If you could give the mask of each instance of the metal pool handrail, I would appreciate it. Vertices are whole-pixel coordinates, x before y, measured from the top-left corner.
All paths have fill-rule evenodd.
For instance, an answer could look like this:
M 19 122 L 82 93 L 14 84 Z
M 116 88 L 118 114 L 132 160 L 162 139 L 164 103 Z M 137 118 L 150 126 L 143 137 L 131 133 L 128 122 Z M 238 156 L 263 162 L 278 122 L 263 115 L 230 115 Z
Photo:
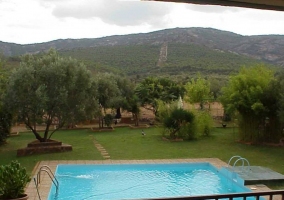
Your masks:
M 162 198 L 153 198 L 150 200 L 174 200 L 178 199 L 191 200 L 202 200 L 213 199 L 217 200 L 222 199 L 227 199 L 232 200 L 235 198 L 241 198 L 244 200 L 245 200 L 249 197 L 253 197 L 257 200 L 258 200 L 262 197 L 267 196 L 269 197 L 269 200 L 273 200 L 276 195 L 281 195 L 281 198 L 278 199 L 276 196 L 277 200 L 284 200 L 284 190 L 273 190 L 275 191 L 256 192 L 237 193 L 221 194 L 215 195 L 211 195 L 193 196 L 178 197 Z
M 49 166 L 45 165 L 41 166 L 37 174 L 36 178 L 34 178 L 34 180 L 37 191 L 38 196 L 40 200 L 41 200 L 40 194 L 39 193 L 38 186 L 40 183 L 41 178 L 39 177 L 41 177 L 41 173 L 42 171 L 46 172 L 52 181 L 53 183 L 56 187 L 56 194 L 58 193 L 59 183 L 55 176 L 51 170 Z
M 43 171 L 47 173 L 56 187 L 56 192 L 58 191 L 59 183 L 55 176 L 51 170 L 49 166 L 45 165 L 41 166 L 37 174 L 37 185 L 39 184 L 41 179 L 40 180 L 41 172 Z
M 234 156 L 232 156 L 229 161 L 228 164 L 228 168 L 230 166 L 230 162 L 235 158 L 238 158 L 239 159 L 243 157 L 236 155 Z
M 228 168 L 230 168 L 230 163 L 235 157 L 237 159 L 232 166 L 233 172 L 234 170 L 234 168 L 239 161 L 242 161 L 242 168 L 244 168 L 245 161 L 244 163 L 245 160 L 248 168 L 247 170 L 251 169 L 250 168 L 250 164 L 248 160 L 247 159 L 237 155 L 232 157 L 231 157 L 228 163 Z

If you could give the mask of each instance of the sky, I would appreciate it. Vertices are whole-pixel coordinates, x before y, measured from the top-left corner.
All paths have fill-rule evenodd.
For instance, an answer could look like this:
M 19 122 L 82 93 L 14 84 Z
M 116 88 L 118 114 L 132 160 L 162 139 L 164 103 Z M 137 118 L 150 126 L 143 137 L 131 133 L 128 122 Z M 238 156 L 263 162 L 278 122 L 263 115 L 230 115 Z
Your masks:
M 284 35 L 284 12 L 232 7 L 218 6 L 209 6 L 179 3 L 127 0 L 0 0 L 0 41 L 21 44 L 27 44 L 40 43 L 60 39 L 64 39 L 97 38 L 114 35 L 122 35 L 136 33 L 145 33 L 159 30 L 179 27 L 183 28 L 188 27 L 209 27 L 232 32 L 243 35 L 262 35 L 271 34 Z

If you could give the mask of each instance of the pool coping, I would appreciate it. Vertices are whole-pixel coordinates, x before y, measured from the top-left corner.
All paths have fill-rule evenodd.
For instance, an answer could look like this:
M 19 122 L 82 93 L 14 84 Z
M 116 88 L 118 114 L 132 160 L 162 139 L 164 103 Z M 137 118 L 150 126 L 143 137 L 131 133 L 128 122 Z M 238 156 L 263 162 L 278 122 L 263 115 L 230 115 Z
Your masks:
M 32 178 L 31 182 L 27 186 L 25 192 L 29 195 L 29 200 L 39 200 L 38 192 L 39 192 L 41 199 L 47 199 L 48 197 L 51 185 L 52 182 L 47 173 L 41 173 L 41 178 L 40 183 L 38 187 L 38 191 L 35 185 L 34 178 L 36 179 L 37 174 L 41 166 L 47 165 L 51 169 L 52 173 L 56 173 L 55 172 L 57 165 L 62 164 L 157 164 L 180 163 L 191 163 L 208 162 L 217 168 L 226 167 L 228 164 L 221 160 L 217 158 L 197 158 L 193 159 L 162 159 L 140 160 L 110 160 L 112 159 L 104 160 L 57 160 L 41 161 L 36 164 L 33 170 L 32 174 Z M 266 191 L 271 190 L 264 185 L 249 185 L 251 186 L 245 185 L 254 191 L 258 192 L 261 191 Z

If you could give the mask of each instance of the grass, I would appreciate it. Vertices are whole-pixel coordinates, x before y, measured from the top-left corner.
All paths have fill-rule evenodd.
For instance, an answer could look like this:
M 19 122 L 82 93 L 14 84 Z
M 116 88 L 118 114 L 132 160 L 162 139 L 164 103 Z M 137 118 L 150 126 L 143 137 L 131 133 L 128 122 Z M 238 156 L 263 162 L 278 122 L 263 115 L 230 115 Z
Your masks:
M 261 166 L 270 168 L 280 173 L 284 174 L 284 161 L 283 163 L 284 148 L 279 147 L 259 146 L 247 145 L 236 142 L 237 138 L 237 130 L 233 128 L 214 128 L 211 136 L 207 137 L 201 137 L 197 140 L 191 141 L 176 142 L 164 141 L 161 136 L 161 128 L 152 128 L 144 129 L 146 136 L 141 136 L 141 129 L 117 128 L 112 132 L 93 132 L 89 130 L 76 130 L 60 131 L 54 134 L 53 139 L 62 141 L 73 146 L 73 152 L 68 152 L 38 155 L 34 155 L 23 157 L 16 157 L 16 149 L 25 147 L 29 141 L 35 140 L 33 134 L 29 132 L 20 134 L 20 136 L 10 137 L 7 144 L 0 147 L 0 164 L 6 164 L 13 160 L 17 159 L 31 173 L 36 163 L 42 160 L 99 160 L 103 159 L 99 151 L 94 147 L 93 137 L 107 150 L 112 159 L 162 159 L 185 158 L 218 158 L 226 162 L 234 155 L 239 155 L 249 160 L 250 164 L 254 166 Z M 284 185 L 275 186 L 277 189 L 284 188 Z

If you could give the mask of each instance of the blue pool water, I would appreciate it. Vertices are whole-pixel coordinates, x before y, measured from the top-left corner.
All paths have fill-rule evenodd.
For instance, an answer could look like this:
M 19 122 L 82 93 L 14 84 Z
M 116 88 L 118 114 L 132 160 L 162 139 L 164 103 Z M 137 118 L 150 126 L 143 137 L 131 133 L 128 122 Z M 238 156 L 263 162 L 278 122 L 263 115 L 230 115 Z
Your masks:
M 89 200 L 93 199 L 100 200 L 129 199 L 149 198 L 170 197 L 176 197 L 196 195 L 215 194 L 243 192 L 250 191 L 249 189 L 238 183 L 229 179 L 223 174 L 219 172 L 217 168 L 208 163 L 181 163 L 177 164 L 135 164 L 91 165 L 58 165 L 55 174 L 59 182 L 59 191 L 57 195 L 53 184 L 49 194 L 49 200 Z

